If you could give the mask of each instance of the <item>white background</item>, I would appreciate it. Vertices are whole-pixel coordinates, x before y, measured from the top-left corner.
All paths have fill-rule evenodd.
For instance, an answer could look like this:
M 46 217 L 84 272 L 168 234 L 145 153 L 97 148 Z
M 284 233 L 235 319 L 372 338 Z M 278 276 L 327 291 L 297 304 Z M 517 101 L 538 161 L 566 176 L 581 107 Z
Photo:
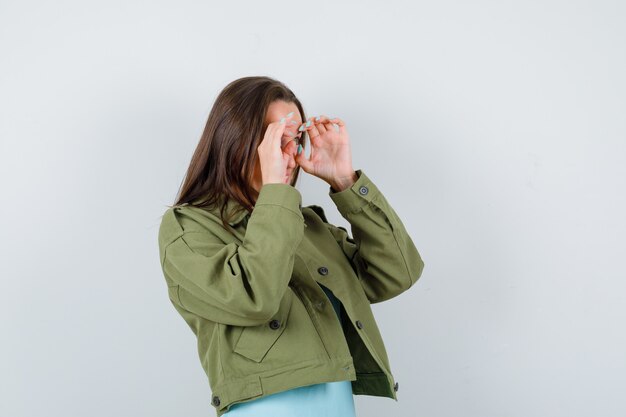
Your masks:
M 375 182 L 403 220 L 425 262 L 424 274 L 411 290 L 386 303 L 373 306 L 399 387 L 397 403 L 388 398 L 355 396 L 359 416 L 487 417 L 626 416 L 626 286 L 625 282 L 626 184 L 626 7 L 619 1 L 258 2 L 68 1 L 0 1 L 0 159 L 2 252 L 0 306 L 0 416 L 214 416 L 208 383 L 198 360 L 194 336 L 170 303 L 158 259 L 157 234 L 161 214 L 174 199 L 217 93 L 230 81 L 247 75 L 269 75 L 286 83 L 302 100 L 308 117 L 322 113 L 345 119 L 353 145 L 353 162 Z M 348 226 L 327 195 L 327 184 L 303 172 L 298 185 L 304 204 L 322 204 L 333 223 Z

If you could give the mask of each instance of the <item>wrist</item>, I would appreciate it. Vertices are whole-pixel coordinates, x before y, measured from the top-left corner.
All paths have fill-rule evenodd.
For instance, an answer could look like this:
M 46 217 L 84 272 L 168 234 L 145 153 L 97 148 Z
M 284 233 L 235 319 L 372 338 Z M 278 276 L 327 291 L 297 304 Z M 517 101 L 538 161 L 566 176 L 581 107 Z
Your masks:
M 336 178 L 329 183 L 333 192 L 340 192 L 345 190 L 349 188 L 357 181 L 358 177 L 357 173 L 353 170 L 351 175 L 343 177 Z

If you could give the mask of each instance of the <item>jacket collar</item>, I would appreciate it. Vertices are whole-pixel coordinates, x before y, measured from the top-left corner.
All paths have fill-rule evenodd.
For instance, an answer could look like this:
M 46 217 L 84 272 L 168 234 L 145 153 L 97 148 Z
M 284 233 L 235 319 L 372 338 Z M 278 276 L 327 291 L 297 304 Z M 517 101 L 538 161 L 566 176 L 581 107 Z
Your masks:
M 246 217 L 250 215 L 249 211 L 243 209 L 239 212 L 228 222 L 231 226 L 235 226 L 239 223 Z M 226 214 L 231 213 L 243 206 L 242 206 L 234 200 L 230 199 L 227 203 L 226 208 Z
M 235 226 L 246 218 L 251 213 L 244 209 L 242 205 L 230 198 L 226 203 L 225 214 L 233 213 L 241 208 L 241 211 L 238 211 L 236 215 L 228 222 L 230 226 Z M 211 213 L 216 217 L 220 218 L 220 214 L 221 200 L 215 208 L 205 210 Z M 180 206 L 186 206 L 195 207 L 195 204 L 184 203 Z M 198 203 L 201 200 L 197 200 L 192 203 Z

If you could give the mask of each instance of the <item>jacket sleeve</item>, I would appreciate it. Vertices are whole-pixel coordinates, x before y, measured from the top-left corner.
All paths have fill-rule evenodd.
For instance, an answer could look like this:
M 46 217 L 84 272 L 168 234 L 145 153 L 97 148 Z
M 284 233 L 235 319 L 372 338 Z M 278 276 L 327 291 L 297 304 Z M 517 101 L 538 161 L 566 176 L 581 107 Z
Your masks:
M 292 275 L 296 250 L 304 235 L 304 218 L 301 211 L 301 193 L 289 184 L 272 183 L 261 186 L 257 201 L 248 221 L 245 235 L 241 243 L 225 243 L 208 231 L 186 231 L 165 246 L 162 257 L 162 267 L 165 275 L 169 280 L 168 285 L 178 285 L 179 304 L 183 308 L 211 321 L 238 326 L 252 326 L 265 323 L 276 313 Z
M 350 223 L 353 237 L 350 237 L 346 229 L 326 222 L 328 228 L 356 271 L 366 295 L 372 304 L 390 299 L 409 289 L 422 274 L 424 263 L 411 238 L 397 214 L 377 187 L 361 170 L 356 170 L 359 179 L 350 187 L 337 193 L 329 186 L 329 195 L 342 216 Z

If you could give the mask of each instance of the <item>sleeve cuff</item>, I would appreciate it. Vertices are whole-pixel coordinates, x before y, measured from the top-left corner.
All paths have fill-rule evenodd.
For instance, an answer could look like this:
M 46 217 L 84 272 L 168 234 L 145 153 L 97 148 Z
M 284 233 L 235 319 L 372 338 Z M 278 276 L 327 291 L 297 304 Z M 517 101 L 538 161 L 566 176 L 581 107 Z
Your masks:
M 262 185 L 255 205 L 277 205 L 289 210 L 303 219 L 303 215 L 301 210 L 302 204 L 302 197 L 300 191 L 289 184 L 277 183 L 269 183 Z
M 336 192 L 329 186 L 329 196 L 335 204 L 339 212 L 343 215 L 351 212 L 355 212 L 359 211 L 371 201 L 380 193 L 377 187 L 365 173 L 360 169 L 355 171 L 358 177 L 358 178 L 352 186 L 344 190 Z

